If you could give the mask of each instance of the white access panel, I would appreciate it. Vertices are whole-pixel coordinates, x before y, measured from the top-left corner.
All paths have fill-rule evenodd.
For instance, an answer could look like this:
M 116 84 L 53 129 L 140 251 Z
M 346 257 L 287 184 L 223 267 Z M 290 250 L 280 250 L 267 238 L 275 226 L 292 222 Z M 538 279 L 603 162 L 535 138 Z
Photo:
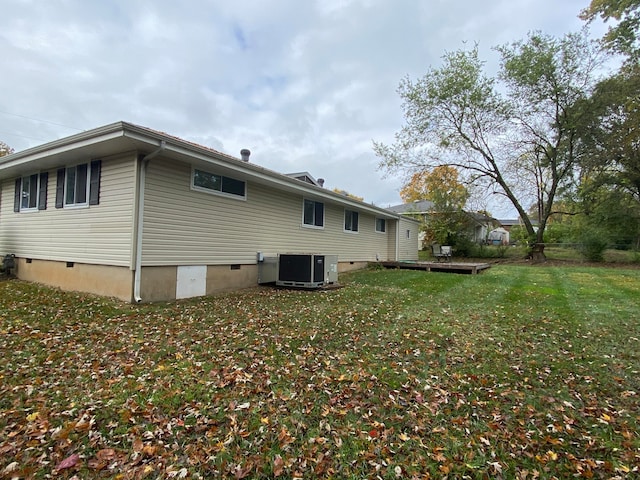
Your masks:
M 178 266 L 177 270 L 176 299 L 188 298 L 206 295 L 206 280 L 207 266 Z

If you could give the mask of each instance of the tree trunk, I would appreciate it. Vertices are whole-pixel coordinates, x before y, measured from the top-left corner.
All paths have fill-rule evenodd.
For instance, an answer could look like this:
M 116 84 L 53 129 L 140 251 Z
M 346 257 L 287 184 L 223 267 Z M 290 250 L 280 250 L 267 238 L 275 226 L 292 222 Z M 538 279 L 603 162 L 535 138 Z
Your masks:
M 544 243 L 532 243 L 529 247 L 526 258 L 532 260 L 533 263 L 542 263 L 546 261 L 546 257 L 544 253 L 544 249 L 545 247 Z

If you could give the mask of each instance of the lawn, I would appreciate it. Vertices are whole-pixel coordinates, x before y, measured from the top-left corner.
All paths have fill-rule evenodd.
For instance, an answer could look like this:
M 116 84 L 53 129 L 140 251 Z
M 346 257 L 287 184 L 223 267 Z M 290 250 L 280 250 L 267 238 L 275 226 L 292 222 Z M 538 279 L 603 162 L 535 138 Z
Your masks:
M 393 270 L 368 270 L 340 276 L 345 288 L 316 292 L 258 288 L 221 296 L 154 305 L 130 305 L 103 298 L 59 291 L 15 280 L 0 283 L 0 478 L 397 478 L 638 478 L 640 463 L 640 269 L 497 265 L 478 276 Z

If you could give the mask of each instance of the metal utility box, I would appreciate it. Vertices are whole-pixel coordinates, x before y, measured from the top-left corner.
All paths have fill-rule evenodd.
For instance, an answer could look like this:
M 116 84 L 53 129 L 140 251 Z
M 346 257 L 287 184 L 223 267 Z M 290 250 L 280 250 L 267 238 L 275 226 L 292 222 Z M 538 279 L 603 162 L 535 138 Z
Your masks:
M 258 265 L 258 283 L 261 284 L 272 283 L 276 282 L 278 274 L 278 257 L 276 256 L 270 257 L 264 256 L 259 258 Z
M 287 286 L 307 288 L 317 288 L 329 284 L 336 283 L 338 278 L 338 270 L 337 272 L 338 259 L 337 255 L 311 254 L 280 254 L 278 257 L 278 273 L 276 283 L 279 286 Z

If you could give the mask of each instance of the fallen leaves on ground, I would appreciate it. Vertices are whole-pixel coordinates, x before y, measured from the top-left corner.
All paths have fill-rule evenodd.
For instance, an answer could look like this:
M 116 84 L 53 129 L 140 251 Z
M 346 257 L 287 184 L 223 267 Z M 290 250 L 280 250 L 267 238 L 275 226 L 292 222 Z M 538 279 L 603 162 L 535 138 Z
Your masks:
M 373 270 L 347 276 L 345 289 L 317 292 L 261 288 L 207 298 L 157 305 L 129 305 L 97 297 L 67 293 L 17 281 L 0 282 L 0 477 L 7 478 L 265 478 L 462 478 L 630 478 L 639 474 L 640 324 L 629 312 L 637 312 L 640 287 L 638 272 L 592 275 L 589 270 L 547 271 L 506 266 L 476 277 Z M 615 302 L 606 297 L 609 285 L 624 289 Z

